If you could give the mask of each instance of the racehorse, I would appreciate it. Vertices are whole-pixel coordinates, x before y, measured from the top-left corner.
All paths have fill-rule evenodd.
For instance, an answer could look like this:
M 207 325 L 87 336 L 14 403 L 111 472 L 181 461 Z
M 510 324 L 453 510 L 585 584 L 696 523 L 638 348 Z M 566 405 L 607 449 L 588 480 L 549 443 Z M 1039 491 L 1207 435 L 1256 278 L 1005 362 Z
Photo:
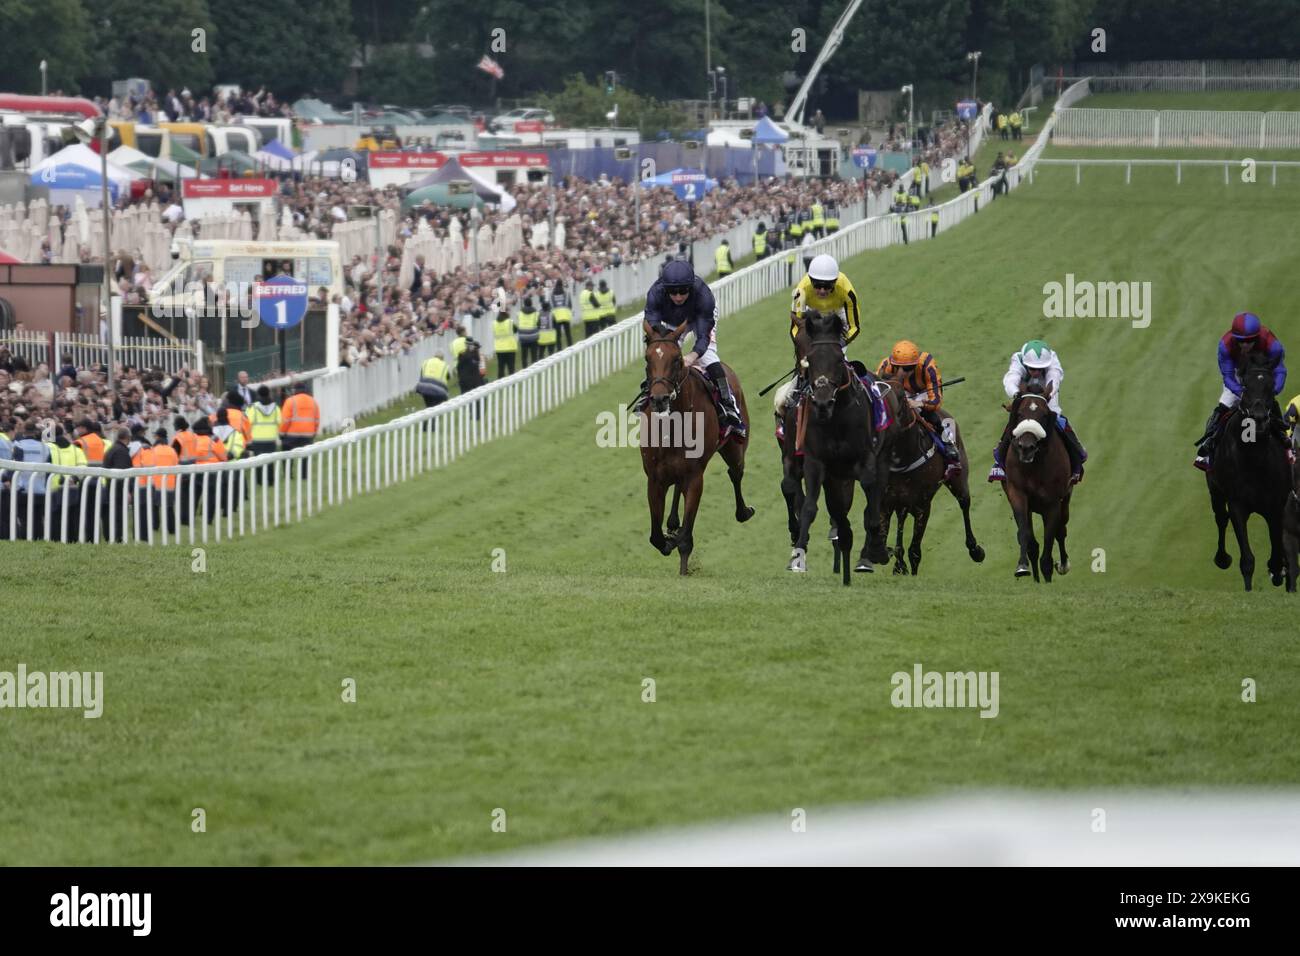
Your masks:
M 688 561 L 693 548 L 693 530 L 702 492 L 705 469 L 713 455 L 718 452 L 726 463 L 735 494 L 735 517 L 738 522 L 748 521 L 756 512 L 744 502 L 742 487 L 746 442 L 729 438 L 719 447 L 719 417 L 703 374 L 687 370 L 679 343 L 689 324 L 684 322 L 666 336 L 658 332 L 647 322 L 643 322 L 648 390 L 647 412 L 642 413 L 641 454 L 646 477 L 651 520 L 650 543 L 665 556 L 677 549 L 680 559 L 680 574 L 688 575 Z M 733 370 L 723 365 L 736 402 L 747 428 L 749 419 L 743 391 Z M 674 489 L 674 498 L 666 537 L 662 529 L 665 493 L 671 485 Z M 662 424 L 677 425 L 676 437 L 666 442 L 647 440 L 651 430 L 657 429 L 656 438 L 663 436 Z M 678 503 L 685 496 L 684 518 L 678 523 Z M 693 434 L 696 443 L 693 448 L 684 438 Z
M 1213 561 L 1221 569 L 1228 569 L 1233 561 L 1225 548 L 1226 525 L 1231 521 L 1240 551 L 1240 568 L 1246 591 L 1251 591 L 1255 560 L 1249 541 L 1247 524 L 1250 514 L 1261 514 L 1268 526 L 1271 549 L 1267 567 L 1274 587 L 1282 584 L 1288 563 L 1284 556 L 1282 537 L 1283 514 L 1292 486 L 1285 447 L 1275 436 L 1279 421 L 1274 415 L 1273 375 L 1266 356 L 1251 356 L 1242 376 L 1243 393 L 1240 401 L 1228 417 L 1217 438 L 1211 456 L 1212 466 L 1206 478 L 1218 532 L 1218 547 Z
M 984 561 L 985 553 L 973 534 L 970 517 L 969 461 L 957 423 L 940 409 L 941 421 L 950 422 L 960 458 L 961 473 L 945 482 L 947 466 L 922 418 L 909 401 L 903 401 L 898 424 L 901 433 L 893 443 L 889 462 L 890 474 L 881 511 L 881 535 L 888 540 L 891 517 L 897 519 L 897 541 L 893 553 L 895 560 L 893 574 L 904 575 L 909 571 L 903 560 L 903 536 L 906 519 L 910 515 L 913 521 L 912 539 L 907 551 L 911 575 L 917 575 L 922 555 L 921 545 L 928 523 L 933 497 L 941 484 L 946 484 L 961 508 L 965 527 L 965 543 L 971 559 L 978 563 Z M 901 384 L 895 380 L 894 387 L 901 390 Z
M 1013 424 L 1011 448 L 1005 464 L 1005 490 L 1017 525 L 1020 556 L 1015 574 L 1017 578 L 1033 574 L 1036 583 L 1041 572 L 1046 582 L 1051 583 L 1053 571 L 1052 554 L 1054 544 L 1059 548 L 1060 562 L 1054 567 L 1061 576 L 1070 571 L 1065 542 L 1072 488 L 1069 456 L 1057 426 L 1056 414 L 1048 407 L 1053 390 L 1050 383 L 1044 388 L 1041 377 L 1034 376 L 1024 387 L 1010 408 Z M 1033 526 L 1033 514 L 1040 514 L 1043 520 L 1044 544 L 1041 557 Z
M 855 484 L 864 480 L 872 461 L 872 406 L 866 389 L 842 355 L 841 337 L 842 327 L 838 316 L 805 310 L 797 319 L 797 346 L 809 386 L 803 418 L 805 433 L 803 469 L 806 486 L 799 528 L 787 570 L 805 572 L 809 528 L 816 513 L 818 496 L 824 487 L 827 509 L 836 532 L 836 549 L 842 565 L 842 582 L 849 586 L 853 531 L 848 515 L 852 504 Z
M 1290 594 L 1297 591 L 1297 578 L 1300 574 L 1300 462 L 1291 466 L 1291 488 L 1287 496 L 1283 514 L 1283 542 L 1287 565 L 1286 589 Z M 1293 429 L 1291 446 L 1293 457 L 1300 449 L 1300 425 Z

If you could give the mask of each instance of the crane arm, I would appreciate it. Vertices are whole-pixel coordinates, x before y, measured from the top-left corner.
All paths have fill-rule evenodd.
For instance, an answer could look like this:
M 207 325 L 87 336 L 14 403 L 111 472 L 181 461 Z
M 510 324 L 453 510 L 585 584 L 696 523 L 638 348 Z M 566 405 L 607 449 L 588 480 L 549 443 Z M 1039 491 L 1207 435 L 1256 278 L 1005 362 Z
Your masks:
M 863 0 L 850 0 L 849 4 L 836 22 L 822 48 L 786 112 L 786 122 L 793 126 L 802 126 L 804 111 L 810 91 L 821 70 L 839 46 L 849 23 L 861 5 Z

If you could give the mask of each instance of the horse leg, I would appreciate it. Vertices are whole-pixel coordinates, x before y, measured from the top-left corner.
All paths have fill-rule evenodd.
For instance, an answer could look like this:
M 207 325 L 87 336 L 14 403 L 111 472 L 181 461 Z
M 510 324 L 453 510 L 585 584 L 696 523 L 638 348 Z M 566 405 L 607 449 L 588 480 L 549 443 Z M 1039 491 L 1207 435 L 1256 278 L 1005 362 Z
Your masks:
M 850 561 L 853 531 L 849 516 L 852 482 L 836 479 L 825 482 L 826 504 L 831 521 L 837 530 L 835 570 L 841 574 L 843 584 L 847 586 L 851 583 L 851 572 Z
M 1269 530 L 1271 551 L 1268 563 L 1271 584 L 1276 587 L 1283 583 L 1287 565 L 1283 547 L 1282 520 L 1281 514 L 1276 513 L 1266 518 Z
M 680 529 L 679 510 L 679 505 L 681 498 L 681 485 L 675 483 L 673 486 L 673 494 L 672 503 L 667 523 L 667 535 L 670 540 L 676 537 Z
M 1249 515 L 1241 504 L 1233 503 L 1228 506 L 1229 515 L 1237 541 L 1239 549 L 1239 566 L 1244 582 L 1245 590 L 1249 592 L 1252 588 L 1252 582 L 1255 560 L 1249 541 L 1247 524 Z
M 799 530 L 799 514 L 802 509 L 802 488 L 801 483 L 794 473 L 794 467 L 790 459 L 783 456 L 783 475 L 781 483 L 781 490 L 787 505 L 788 528 L 792 547 L 796 543 Z
M 899 575 L 904 575 L 908 574 L 904 559 L 903 539 L 906 520 L 908 513 L 906 507 L 900 504 L 893 510 L 897 522 L 895 547 L 893 551 L 895 562 L 892 574 Z
M 912 575 L 917 576 L 922 557 L 922 543 L 927 526 L 931 508 L 931 501 L 927 501 L 913 513 L 913 532 L 908 554 Z
M 745 447 L 744 443 L 728 442 L 720 451 L 721 456 L 728 466 L 728 475 L 732 482 L 735 498 L 735 516 L 737 521 L 742 523 L 747 521 L 755 514 L 755 508 L 746 505 L 743 497 L 742 484 L 745 467 Z
M 814 459 L 805 459 L 804 470 L 806 484 L 805 499 L 801 513 L 798 537 L 794 544 L 787 570 L 795 572 L 807 572 L 806 559 L 809 529 L 817 511 L 817 504 L 823 478 L 823 467 Z
M 671 554 L 673 544 L 664 537 L 662 526 L 666 488 L 656 480 L 648 479 L 648 497 L 650 512 L 650 542 L 661 554 L 666 555 Z
M 680 574 L 684 576 L 688 574 L 688 561 L 693 548 L 693 529 L 700 500 L 702 496 L 703 479 L 704 475 L 702 469 L 687 480 L 685 492 L 685 505 L 682 525 L 676 539 L 676 545 L 680 558 Z
M 1300 575 L 1300 537 L 1294 529 L 1294 518 L 1287 515 L 1295 505 L 1293 501 L 1284 513 L 1284 529 L 1283 534 L 1284 550 L 1286 558 L 1286 589 L 1288 593 L 1295 593 L 1297 589 L 1297 579 Z
M 1031 561 L 1029 544 L 1033 539 L 1032 515 L 1029 511 L 1027 499 L 1023 492 L 1013 486 L 1008 482 L 1006 488 L 1006 494 L 1017 528 L 1017 537 L 1020 550 L 1019 560 L 1014 577 L 1021 578 L 1033 573 L 1037 580 L 1038 572 Z M 1037 544 L 1034 540 L 1032 549 L 1036 561 Z
M 947 483 L 949 490 L 957 502 L 962 512 L 965 534 L 965 545 L 972 560 L 977 563 L 983 562 L 986 556 L 985 551 L 978 543 L 973 532 L 970 515 L 971 498 L 969 490 L 968 475 L 969 467 L 963 451 L 963 470 L 957 478 Z
M 1068 493 L 1066 498 L 1062 501 L 1058 525 L 1057 544 L 1060 560 L 1056 567 L 1057 574 L 1064 575 L 1068 573 L 1070 568 L 1066 547 L 1066 540 L 1070 500 Z
M 1046 583 L 1051 583 L 1054 570 L 1052 559 L 1053 549 L 1059 532 L 1060 512 L 1060 504 L 1056 503 L 1046 508 L 1043 513 L 1044 541 L 1039 563 L 1043 577 Z
M 1214 557 L 1214 562 L 1217 567 L 1225 570 L 1231 567 L 1232 558 L 1226 551 L 1225 543 L 1227 526 L 1230 520 L 1226 497 L 1211 487 L 1210 492 L 1211 501 L 1217 528 L 1218 541 L 1217 550 Z
M 888 543 L 888 517 L 883 506 L 887 491 L 888 475 L 888 457 L 878 450 L 868 457 L 861 484 L 866 497 L 867 513 L 866 523 L 868 552 L 871 562 L 884 565 L 889 560 Z

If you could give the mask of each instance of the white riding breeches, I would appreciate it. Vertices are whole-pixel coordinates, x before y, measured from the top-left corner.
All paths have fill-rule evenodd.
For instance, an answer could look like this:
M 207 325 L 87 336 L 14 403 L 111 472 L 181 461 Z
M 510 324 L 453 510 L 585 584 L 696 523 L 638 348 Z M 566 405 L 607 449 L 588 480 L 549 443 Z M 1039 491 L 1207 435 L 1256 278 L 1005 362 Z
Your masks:
M 1240 400 L 1238 396 L 1225 386 L 1218 402 L 1226 408 L 1232 408 L 1236 406 Z

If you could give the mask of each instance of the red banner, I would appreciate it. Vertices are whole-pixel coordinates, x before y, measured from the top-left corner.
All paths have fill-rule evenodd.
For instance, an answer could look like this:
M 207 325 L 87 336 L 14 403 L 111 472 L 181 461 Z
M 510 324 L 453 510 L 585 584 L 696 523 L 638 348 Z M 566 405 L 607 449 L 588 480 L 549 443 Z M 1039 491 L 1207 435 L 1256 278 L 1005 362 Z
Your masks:
M 274 181 L 266 179 L 224 179 L 212 180 L 184 179 L 182 183 L 182 197 L 200 199 L 217 198 L 250 199 L 270 198 L 275 196 L 277 187 Z
M 513 128 L 515 133 L 540 133 L 544 131 L 544 124 L 541 120 L 523 121 L 522 120 L 515 123 Z
M 513 150 L 511 151 L 469 152 L 457 154 L 455 158 L 465 167 L 519 167 L 544 168 L 548 166 L 548 154 L 542 153 Z M 370 169 L 439 169 L 449 160 L 447 154 L 436 152 L 375 152 L 370 154 L 368 162 Z

